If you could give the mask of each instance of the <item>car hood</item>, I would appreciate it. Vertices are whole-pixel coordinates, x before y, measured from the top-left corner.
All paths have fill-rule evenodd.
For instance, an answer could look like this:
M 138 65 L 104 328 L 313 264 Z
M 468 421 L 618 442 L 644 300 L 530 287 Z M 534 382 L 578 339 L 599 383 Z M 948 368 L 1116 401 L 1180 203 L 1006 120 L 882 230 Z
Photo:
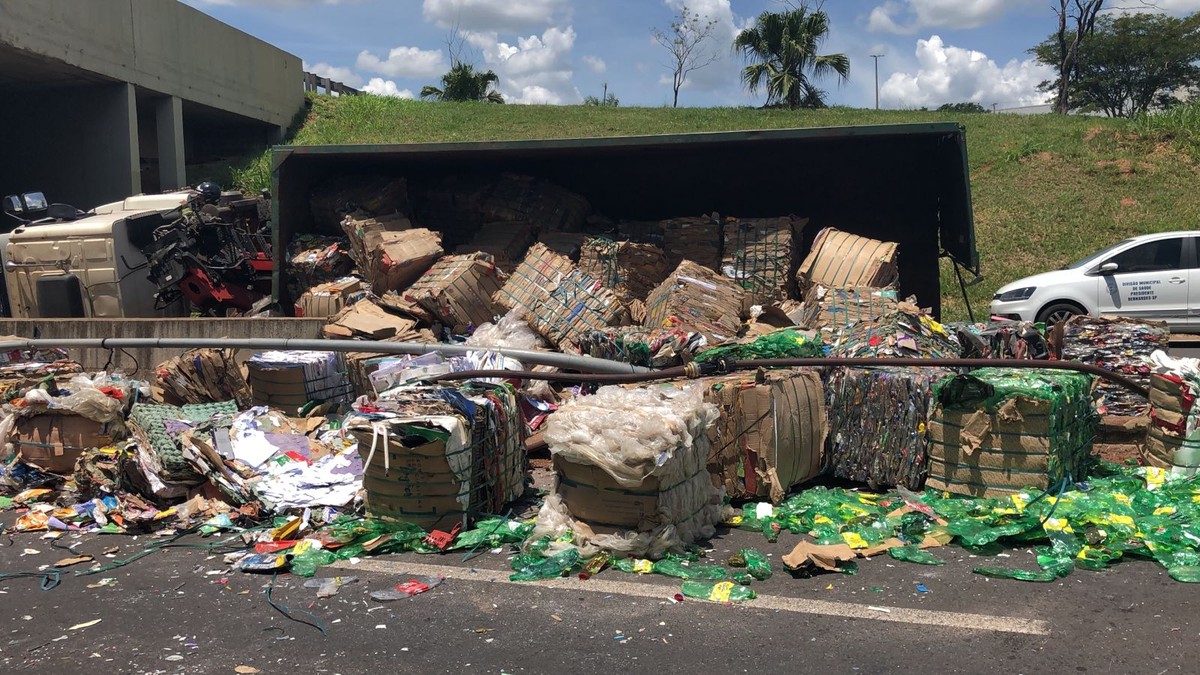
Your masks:
M 1084 276 L 1084 270 L 1077 269 L 1059 270 L 1034 275 L 1022 278 L 1003 286 L 995 292 L 999 294 L 1018 289 L 1032 286 L 1037 288 L 1081 280 Z

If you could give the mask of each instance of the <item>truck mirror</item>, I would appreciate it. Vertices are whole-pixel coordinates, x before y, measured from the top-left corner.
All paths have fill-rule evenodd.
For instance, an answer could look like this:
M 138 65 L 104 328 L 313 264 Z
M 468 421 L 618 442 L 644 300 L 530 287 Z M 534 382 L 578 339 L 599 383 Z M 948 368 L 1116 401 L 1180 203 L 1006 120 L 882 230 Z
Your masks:
M 22 199 L 27 210 L 32 211 L 38 211 L 45 210 L 48 206 L 48 202 L 43 193 L 39 192 L 31 192 L 22 194 Z
M 6 213 L 17 214 L 22 213 L 24 209 L 20 199 L 17 195 L 8 195 L 10 196 L 5 196 L 0 204 L 0 208 Z

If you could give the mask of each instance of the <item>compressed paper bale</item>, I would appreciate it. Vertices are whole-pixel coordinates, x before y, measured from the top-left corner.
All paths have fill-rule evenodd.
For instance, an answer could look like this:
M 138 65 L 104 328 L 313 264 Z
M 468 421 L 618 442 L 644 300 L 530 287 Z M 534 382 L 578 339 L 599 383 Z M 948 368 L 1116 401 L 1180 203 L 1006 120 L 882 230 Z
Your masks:
M 573 262 L 579 260 L 582 245 L 585 238 L 585 234 L 573 232 L 543 232 L 538 237 L 537 242 L 554 253 L 564 256 Z
M 391 291 L 406 288 L 420 277 L 442 255 L 441 234 L 422 228 L 411 229 L 411 224 L 404 218 L 381 219 L 373 218 L 357 218 L 349 216 L 341 223 L 351 243 L 351 253 L 361 273 L 370 284 L 373 292 L 378 295 Z
M 855 235 L 832 228 L 825 228 L 818 233 L 809 252 L 797 270 L 797 278 L 800 294 L 806 294 L 816 284 L 839 288 L 860 287 L 882 288 L 893 286 L 898 282 L 897 254 L 898 244 L 876 240 Z
M 490 255 L 486 253 L 476 253 L 469 255 L 448 256 L 438 261 L 415 283 L 402 294 L 406 300 L 416 303 L 428 311 L 438 321 L 450 327 L 455 334 L 462 334 L 471 326 L 477 326 L 489 322 L 502 312 L 492 297 L 503 286 L 504 276 L 495 266 Z
M 898 298 L 895 289 L 857 288 L 829 288 L 818 284 L 810 288 L 804 299 L 799 315 L 795 317 L 800 325 L 816 330 L 837 330 L 847 328 L 860 321 L 874 321 L 888 317 L 898 312 Z
M 400 213 L 408 213 L 409 209 L 407 182 L 405 178 L 395 178 L 379 176 L 339 176 L 316 187 L 312 192 L 310 203 L 315 225 L 320 229 L 335 229 L 347 214 L 356 211 L 361 211 L 367 216 L 384 216 Z
M 987 497 L 1008 494 L 1028 488 L 1047 490 L 1068 481 L 1084 481 L 1096 427 L 1096 413 L 1091 401 L 1092 376 L 1061 370 L 1019 370 L 987 368 L 940 381 L 934 388 L 935 405 L 929 425 L 930 467 L 926 486 L 958 494 Z
M 748 310 L 750 305 L 764 305 L 785 300 L 794 295 L 793 275 L 796 264 L 795 238 L 799 236 L 808 220 L 788 216 L 774 218 L 746 219 L 726 218 L 723 227 L 723 254 L 720 271 L 746 290 L 745 302 Z
M 736 337 L 741 325 L 741 315 L 745 291 L 733 282 L 711 270 L 690 261 L 684 261 L 647 298 L 644 325 L 650 328 L 678 328 L 699 333 L 704 336 L 707 346 L 713 346 Z
M 668 267 L 675 268 L 685 260 L 689 260 L 701 266 L 714 271 L 719 270 L 722 250 L 721 245 L 721 224 L 719 214 L 703 215 L 705 216 L 675 218 L 664 220 L 658 223 L 662 230 L 663 249 L 667 257 Z
M 234 350 L 226 349 L 200 348 L 187 351 L 158 365 L 155 369 L 155 378 L 152 392 L 155 401 L 171 405 L 197 404 L 236 401 L 238 408 L 250 408 L 251 398 L 249 387 L 236 359 Z
M 517 221 L 489 223 L 482 226 L 470 242 L 458 246 L 456 254 L 470 254 L 476 252 L 485 252 L 493 256 L 496 267 L 506 273 L 510 273 L 525 255 L 534 240 L 534 227 L 528 222 Z
M 586 239 L 582 247 L 578 264 L 580 270 L 606 287 L 611 288 L 624 303 L 628 304 L 634 300 L 644 301 L 651 291 L 662 282 L 670 271 L 664 252 L 656 245 L 630 242 L 618 242 L 605 238 L 598 237 Z
M 873 489 L 900 486 L 913 490 L 921 490 L 929 469 L 929 442 L 926 434 L 932 402 L 933 388 L 936 383 L 954 374 L 951 370 L 939 368 L 856 368 L 838 367 L 828 369 L 824 376 L 826 404 L 830 429 L 826 442 L 823 465 L 824 472 L 835 477 L 866 483 Z
M 567 256 L 554 252 L 541 243 L 536 243 L 531 247 L 523 260 L 517 267 L 501 289 L 495 294 L 494 299 L 499 305 L 511 310 L 519 310 L 528 316 L 532 316 L 532 310 L 547 293 L 547 288 L 576 268 Z
M 578 231 L 583 225 L 591 211 L 589 203 L 583 196 L 560 187 L 548 181 L 525 175 L 504 173 L 482 199 L 479 208 L 484 222 L 505 221 L 520 221 L 529 222 L 544 231 Z

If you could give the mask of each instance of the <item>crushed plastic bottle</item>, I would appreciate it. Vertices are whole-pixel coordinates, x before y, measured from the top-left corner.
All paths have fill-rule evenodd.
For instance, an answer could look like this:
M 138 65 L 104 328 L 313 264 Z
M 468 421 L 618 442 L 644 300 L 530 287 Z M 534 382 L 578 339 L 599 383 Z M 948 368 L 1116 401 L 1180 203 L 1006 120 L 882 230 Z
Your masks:
M 528 565 L 510 576 L 510 581 L 530 581 L 560 577 L 567 573 L 580 562 L 580 555 L 577 548 L 569 548 L 562 552 Z
M 729 578 L 729 574 L 722 566 L 689 564 L 673 560 L 664 559 L 653 563 L 653 573 L 688 580 L 720 580 Z
M 354 576 L 339 577 L 341 576 L 321 579 L 310 579 L 304 583 L 304 588 L 317 588 L 317 598 L 327 598 L 336 595 L 342 586 L 352 584 L 360 580 Z
M 973 568 L 973 572 L 989 578 L 997 578 L 1010 579 L 1035 582 L 1054 582 L 1058 577 L 1052 572 L 1048 572 L 1043 570 L 1035 571 L 1001 568 L 985 567 Z
M 771 568 L 769 560 L 765 555 L 753 548 L 741 548 L 739 552 L 731 556 L 728 561 L 729 567 L 745 568 L 754 579 L 765 580 L 771 577 L 773 572 Z
M 756 594 L 754 590 L 746 586 L 736 584 L 730 581 L 684 581 L 682 585 L 682 593 L 686 597 L 724 603 L 725 602 L 738 602 L 755 598 Z
M 291 558 L 291 573 L 301 577 L 310 577 L 314 576 L 318 568 L 336 562 L 336 556 L 328 550 L 316 548 L 309 549 Z
M 373 600 L 381 602 L 392 601 L 411 597 L 428 591 L 444 583 L 444 577 L 438 576 L 410 580 L 397 585 L 390 589 L 372 591 L 368 596 Z
M 921 549 L 915 545 L 906 545 L 904 546 L 896 546 L 888 549 L 889 556 L 896 560 L 924 565 L 937 566 L 943 565 L 944 561 L 938 558 L 928 551 Z

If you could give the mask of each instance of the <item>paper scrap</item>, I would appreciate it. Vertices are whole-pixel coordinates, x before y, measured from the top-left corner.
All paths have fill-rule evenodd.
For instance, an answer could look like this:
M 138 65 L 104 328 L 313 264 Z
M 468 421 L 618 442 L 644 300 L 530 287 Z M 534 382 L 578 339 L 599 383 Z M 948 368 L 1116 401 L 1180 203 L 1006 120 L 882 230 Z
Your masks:
M 89 627 L 100 623 L 103 619 L 96 619 L 91 621 L 77 624 L 69 628 L 69 630 L 77 630 Z

